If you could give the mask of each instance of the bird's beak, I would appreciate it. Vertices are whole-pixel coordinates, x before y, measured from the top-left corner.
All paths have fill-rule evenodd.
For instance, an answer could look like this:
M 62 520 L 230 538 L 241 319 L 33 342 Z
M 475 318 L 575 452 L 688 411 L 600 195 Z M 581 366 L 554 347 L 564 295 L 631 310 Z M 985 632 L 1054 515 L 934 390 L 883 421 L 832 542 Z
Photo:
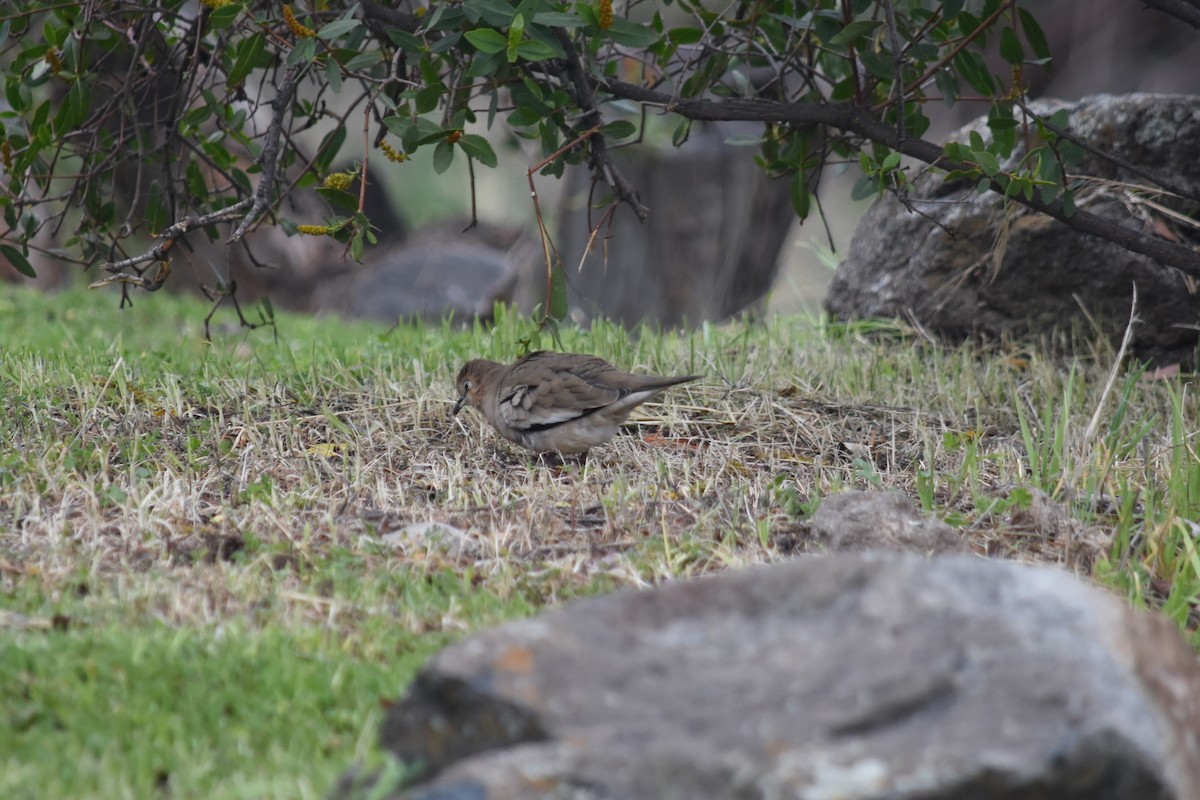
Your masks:
M 456 415 L 461 409 L 467 400 L 467 396 L 465 395 L 460 396 L 454 405 L 452 411 L 452 415 Z

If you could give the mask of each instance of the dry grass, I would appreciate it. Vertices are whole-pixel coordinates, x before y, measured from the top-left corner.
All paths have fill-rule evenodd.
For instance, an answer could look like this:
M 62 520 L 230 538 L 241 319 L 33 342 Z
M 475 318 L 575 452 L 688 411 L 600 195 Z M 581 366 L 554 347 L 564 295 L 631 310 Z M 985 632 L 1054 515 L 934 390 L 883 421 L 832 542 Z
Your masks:
M 0 365 L 0 440 L 13 445 L 0 455 L 0 625 L 55 651 L 49 631 L 125 632 L 132 647 L 164 626 L 204 640 L 228 628 L 245 643 L 280 635 L 335 666 L 342 657 L 370 676 L 356 695 L 332 692 L 358 714 L 362 733 L 331 746 L 323 776 L 363 749 L 373 718 L 362 709 L 399 688 L 395 654 L 423 655 L 460 632 L 578 594 L 656 582 L 790 556 L 808 549 L 805 519 L 823 496 L 853 487 L 900 490 L 959 528 L 977 553 L 1090 570 L 1138 603 L 1160 604 L 1192 630 L 1200 570 L 1188 521 L 1200 505 L 1200 461 L 1195 455 L 1196 405 L 1188 382 L 1130 377 L 1103 398 L 1111 351 L 1070 363 L 1037 353 L 937 347 L 897 328 L 831 327 L 795 318 L 704 328 L 691 335 L 634 335 L 611 326 L 563 334 L 566 348 L 596 353 L 634 371 L 701 372 L 706 380 L 672 390 L 583 465 L 550 465 L 503 442 L 472 412 L 449 417 L 453 374 L 466 356 L 512 357 L 528 326 L 503 317 L 494 331 L 440 327 L 381 329 L 286 317 L 278 334 L 228 332 L 211 347 L 200 344 L 198 307 L 170 297 L 143 301 L 130 313 L 101 308 L 96 297 L 19 295 L 0 301 L 0 323 L 28 337 Z M 164 770 L 200 796 L 240 796 L 218 777 L 195 776 L 177 764 Z M 285 779 L 278 796 L 320 796 L 323 787 L 305 790 Z M 256 755 L 246 770 L 287 771 L 286 759 L 259 764 Z M 141 779 L 118 773 L 110 785 L 126 791 Z M 1089 438 L 1086 425 L 1098 407 L 1102 424 Z

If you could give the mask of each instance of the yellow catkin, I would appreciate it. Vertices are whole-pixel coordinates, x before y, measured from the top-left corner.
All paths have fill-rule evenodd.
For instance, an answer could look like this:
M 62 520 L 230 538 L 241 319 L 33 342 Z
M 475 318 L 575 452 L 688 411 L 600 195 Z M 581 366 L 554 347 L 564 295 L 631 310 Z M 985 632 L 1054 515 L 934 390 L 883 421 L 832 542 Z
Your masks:
M 326 175 L 323 181 L 323 187 L 340 190 L 345 190 L 349 188 L 356 176 L 356 173 L 346 172 L 341 173 L 333 173 Z
M 613 5 L 612 0 L 597 0 L 597 11 L 598 23 L 600 28 L 606 30 L 610 28 L 613 21 Z
M 11 174 L 13 170 L 13 164 L 12 151 L 9 141 L 6 139 L 0 142 L 0 162 L 2 162 L 5 170 Z
M 285 22 L 294 35 L 299 38 L 312 38 L 316 36 L 316 32 L 300 23 L 295 17 L 290 5 L 283 5 L 283 14 Z
M 379 148 L 390 161 L 398 163 L 405 162 L 408 158 L 407 154 L 396 151 L 388 142 L 384 141 L 379 143 Z
M 45 54 L 45 59 L 51 71 L 55 76 L 59 75 L 62 69 L 62 64 L 57 49 L 50 47 Z
M 326 225 L 319 225 L 301 224 L 296 226 L 297 232 L 304 234 L 316 236 L 327 235 L 333 232 L 333 227 Z
M 225 7 L 235 2 L 235 0 L 201 0 L 202 4 L 203 5 L 211 10 L 217 10 Z

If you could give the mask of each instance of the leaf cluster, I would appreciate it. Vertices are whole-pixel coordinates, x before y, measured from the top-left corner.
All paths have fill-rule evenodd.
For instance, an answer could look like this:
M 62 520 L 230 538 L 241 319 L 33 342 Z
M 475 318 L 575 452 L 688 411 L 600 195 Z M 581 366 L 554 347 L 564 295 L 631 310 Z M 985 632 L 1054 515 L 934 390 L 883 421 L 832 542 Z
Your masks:
M 35 0 L 12 0 L 0 17 L 0 65 L 6 101 L 0 112 L 0 254 L 31 275 L 30 250 L 41 249 L 87 266 L 100 263 L 118 279 L 151 288 L 141 274 L 169 256 L 170 245 L 195 233 L 237 241 L 265 218 L 278 223 L 289 194 L 314 191 L 329 205 L 325 220 L 293 220 L 342 240 L 355 258 L 375 239 L 359 192 L 324 181 L 345 160 L 353 130 L 362 130 L 361 182 L 427 148 L 440 174 L 458 158 L 495 168 L 498 127 L 547 158 L 541 172 L 559 176 L 567 163 L 587 163 L 611 190 L 610 199 L 646 211 L 608 157 L 607 147 L 644 136 L 648 112 L 674 114 L 673 144 L 683 144 L 697 120 L 753 120 L 763 123 L 757 162 L 770 174 L 791 179 L 793 208 L 802 218 L 812 211 L 820 166 L 838 160 L 857 161 L 864 170 L 855 197 L 901 187 L 909 178 L 901 153 L 1018 200 L 1072 205 L 1069 173 L 1076 147 L 1029 112 L 1024 101 L 1027 69 L 1049 67 L 1051 54 L 1035 15 L 1012 0 L 752 0 L 716 8 L 695 0 L 631 0 L 614 10 L 611 0 L 441 0 L 392 8 L 374 1 L 318 0 L 294 7 L 261 0 L 124 0 L 92 8 Z M 937 157 L 922 158 L 929 102 L 977 102 L 987 109 L 990 138 L 948 144 Z

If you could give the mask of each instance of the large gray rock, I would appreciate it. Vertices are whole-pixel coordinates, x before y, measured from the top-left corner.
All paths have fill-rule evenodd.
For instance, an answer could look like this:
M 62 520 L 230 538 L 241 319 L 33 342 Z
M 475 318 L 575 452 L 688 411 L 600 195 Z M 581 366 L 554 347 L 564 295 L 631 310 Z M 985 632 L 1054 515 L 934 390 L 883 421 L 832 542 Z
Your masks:
M 475 635 L 436 655 L 384 720 L 382 743 L 410 764 L 420 764 L 422 782 L 393 798 L 642 798 L 849 799 L 1193 800 L 1200 797 L 1200 672 L 1194 655 L 1167 619 L 1129 610 L 1121 601 L 1058 571 L 965 557 L 929 561 L 913 556 L 845 555 L 813 558 L 578 602 L 558 611 Z
M 1078 233 L 1053 219 L 1014 204 L 1007 213 L 997 193 L 977 194 L 973 185 L 944 183 L 940 176 L 928 174 L 916 180 L 909 194 L 912 213 L 890 194 L 877 201 L 859 223 L 845 260 L 839 267 L 825 301 L 826 310 L 838 318 L 900 317 L 913 319 L 929 330 L 952 339 L 967 335 L 1028 337 L 1048 335 L 1079 324 L 1089 330 L 1093 324 L 1118 341 L 1129 320 L 1133 283 L 1137 284 L 1139 318 L 1132 343 L 1134 355 L 1167 363 L 1191 361 L 1199 336 L 1200 305 L 1194 277 L 1098 238 Z M 1097 95 L 1074 103 L 1039 101 L 1033 108 L 1046 116 L 1063 107 L 1070 111 L 1070 133 L 1195 196 L 1200 193 L 1200 96 L 1135 94 L 1124 96 Z M 1127 185 L 1148 183 L 1143 177 L 1089 154 L 1071 174 L 1105 179 L 1077 195 L 1078 207 L 1123 224 L 1187 238 L 1196 232 L 1138 200 Z M 1152 198 L 1158 203 L 1182 214 L 1195 213 L 1197 204 L 1169 197 Z M 986 126 L 978 120 L 948 138 L 965 142 L 971 129 L 990 139 Z M 999 249 L 1004 256 L 998 265 L 993 256 Z

